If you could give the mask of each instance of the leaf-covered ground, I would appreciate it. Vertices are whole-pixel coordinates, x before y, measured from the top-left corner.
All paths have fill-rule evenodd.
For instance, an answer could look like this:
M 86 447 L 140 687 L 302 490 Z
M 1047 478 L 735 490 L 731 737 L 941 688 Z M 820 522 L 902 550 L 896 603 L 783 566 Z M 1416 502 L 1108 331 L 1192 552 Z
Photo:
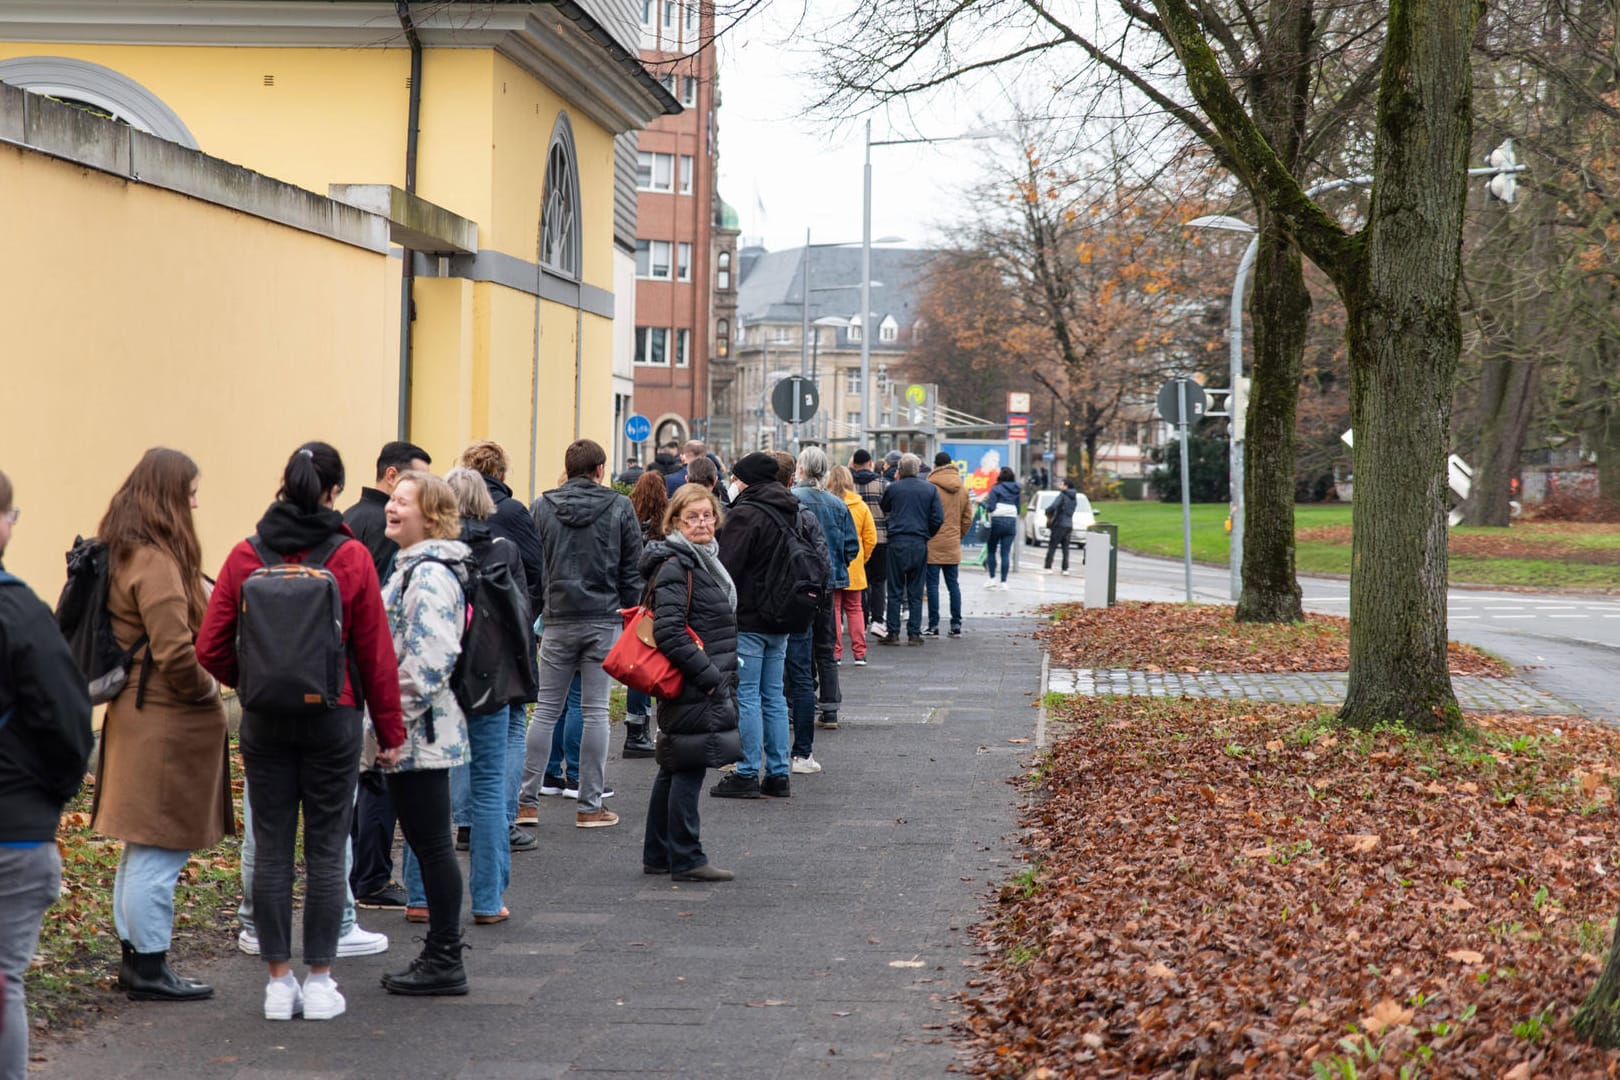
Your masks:
M 1349 657 L 1349 623 L 1344 617 L 1310 614 L 1299 624 L 1235 623 L 1232 606 L 1126 602 L 1110 608 L 1087 609 L 1077 604 L 1054 605 L 1045 610 L 1051 620 L 1036 634 L 1050 654 L 1053 667 L 1102 668 L 1182 672 L 1307 672 L 1348 670 Z M 1473 647 L 1452 641 L 1448 647 L 1452 675 L 1500 677 L 1511 674 L 1511 666 Z
M 1390 731 L 1342 732 L 1315 709 L 1212 700 L 1070 698 L 1058 711 L 1057 741 L 1027 777 L 1026 870 L 1004 886 L 979 931 L 991 957 L 969 995 L 962 1024 L 978 1071 L 997 1077 L 1213 1076 L 1562 1078 L 1613 1075 L 1620 1057 L 1576 1042 L 1568 1021 L 1600 971 L 1620 894 L 1614 779 L 1620 771 L 1620 732 L 1569 718 L 1473 717 L 1478 733 L 1442 741 Z

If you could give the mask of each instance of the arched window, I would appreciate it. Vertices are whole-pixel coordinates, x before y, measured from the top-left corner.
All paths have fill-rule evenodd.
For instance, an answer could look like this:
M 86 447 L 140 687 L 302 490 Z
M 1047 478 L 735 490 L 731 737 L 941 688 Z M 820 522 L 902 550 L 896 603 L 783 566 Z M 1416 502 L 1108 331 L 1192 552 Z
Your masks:
M 731 252 L 722 250 L 718 255 L 717 264 L 717 289 L 724 291 L 731 289 Z
M 716 356 L 723 358 L 728 357 L 730 352 L 731 326 L 729 319 L 721 319 L 717 321 L 716 342 Z M 721 258 L 726 258 L 723 253 Z
M 141 131 L 172 141 L 191 149 L 200 149 L 196 139 L 174 111 L 153 93 L 133 80 L 110 68 L 80 60 L 54 56 L 32 56 L 0 61 L 0 80 L 15 87 L 89 108 Z
M 576 279 L 581 276 L 580 200 L 575 148 L 570 122 L 565 112 L 556 121 L 548 151 L 541 212 L 539 254 L 542 266 L 559 274 Z

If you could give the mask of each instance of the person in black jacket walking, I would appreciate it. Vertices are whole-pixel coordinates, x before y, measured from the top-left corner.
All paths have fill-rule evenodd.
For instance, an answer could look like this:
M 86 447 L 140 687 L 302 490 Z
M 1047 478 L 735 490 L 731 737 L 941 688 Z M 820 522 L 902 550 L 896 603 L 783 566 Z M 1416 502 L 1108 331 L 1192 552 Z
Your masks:
M 1051 573 L 1055 553 L 1060 546 L 1062 551 L 1061 569 L 1062 575 L 1068 575 L 1070 570 L 1069 547 L 1073 529 L 1073 519 L 1078 501 L 1073 479 L 1065 477 L 1060 494 L 1052 508 L 1048 510 L 1050 526 L 1048 544 L 1044 564 L 1044 572 Z
M 677 490 L 664 519 L 665 540 L 650 542 L 641 559 L 642 576 L 653 582 L 654 643 L 684 675 L 680 695 L 659 704 L 656 760 L 660 767 L 650 796 L 642 864 L 647 874 L 671 873 L 675 881 L 730 881 L 735 874 L 710 864 L 699 839 L 699 799 L 705 770 L 736 762 L 741 756 L 736 689 L 737 659 L 736 587 L 721 561 L 714 537 L 722 513 L 716 496 L 699 485 L 687 484 Z M 701 648 L 687 632 L 688 626 L 702 641 Z
M 83 783 L 92 743 L 91 710 L 86 681 L 70 653 L 51 612 L 20 580 L 5 573 L 0 563 L 0 1077 L 21 1079 L 28 1071 L 28 1021 L 23 979 L 33 957 L 45 911 L 57 900 L 62 870 L 55 836 L 62 809 Z M 18 518 L 9 478 L 0 471 L 0 559 Z

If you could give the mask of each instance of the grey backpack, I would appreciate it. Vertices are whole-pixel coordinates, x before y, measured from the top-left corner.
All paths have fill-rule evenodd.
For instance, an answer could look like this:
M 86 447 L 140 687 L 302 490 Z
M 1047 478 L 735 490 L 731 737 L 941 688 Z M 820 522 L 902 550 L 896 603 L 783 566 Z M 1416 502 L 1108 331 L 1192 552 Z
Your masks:
M 267 549 L 257 535 L 248 540 L 263 565 L 245 578 L 240 590 L 236 638 L 238 669 L 238 695 L 245 710 L 258 713 L 293 715 L 318 713 L 336 707 L 344 686 L 346 661 L 342 627 L 342 599 L 337 580 L 324 564 L 348 538 L 339 532 L 310 551 L 302 563 L 288 563 Z

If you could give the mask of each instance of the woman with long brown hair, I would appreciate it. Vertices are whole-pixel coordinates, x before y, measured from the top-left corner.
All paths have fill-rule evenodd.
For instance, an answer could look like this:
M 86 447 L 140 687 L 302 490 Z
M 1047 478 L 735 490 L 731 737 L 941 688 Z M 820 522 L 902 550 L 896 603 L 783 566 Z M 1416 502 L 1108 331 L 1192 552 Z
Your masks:
M 114 921 L 124 951 L 118 983 L 134 1000 L 196 1000 L 212 996 L 212 987 L 176 975 L 166 963 L 173 923 L 173 896 L 178 877 L 193 851 L 210 848 L 235 828 L 230 798 L 226 719 L 217 681 L 199 665 L 194 642 L 206 609 L 207 590 L 201 571 L 201 551 L 193 523 L 200 471 L 190 457 L 174 449 L 149 449 L 111 500 L 96 534 L 108 547 L 110 574 L 107 607 L 118 648 L 129 650 L 142 640 L 126 687 L 109 705 L 103 726 L 92 822 L 94 830 L 125 842 L 114 884 Z

